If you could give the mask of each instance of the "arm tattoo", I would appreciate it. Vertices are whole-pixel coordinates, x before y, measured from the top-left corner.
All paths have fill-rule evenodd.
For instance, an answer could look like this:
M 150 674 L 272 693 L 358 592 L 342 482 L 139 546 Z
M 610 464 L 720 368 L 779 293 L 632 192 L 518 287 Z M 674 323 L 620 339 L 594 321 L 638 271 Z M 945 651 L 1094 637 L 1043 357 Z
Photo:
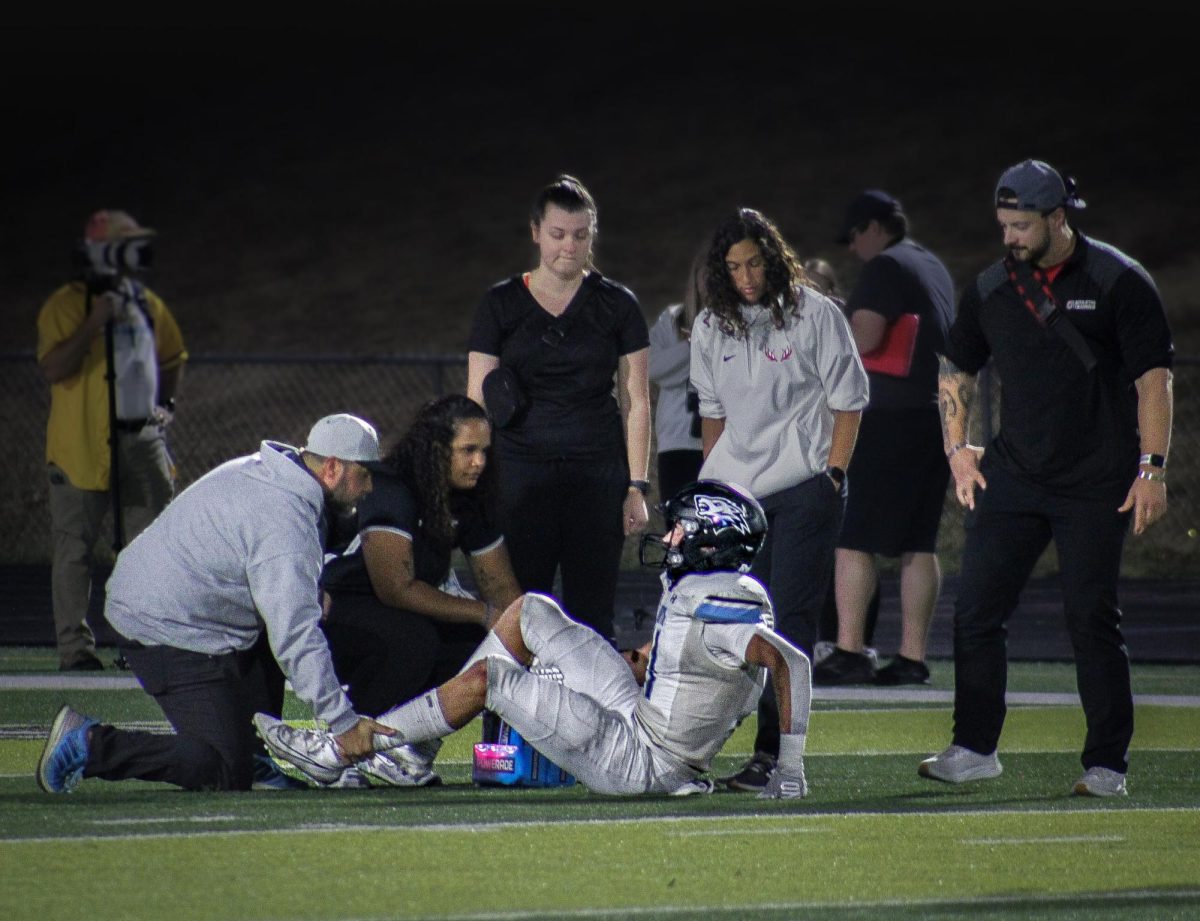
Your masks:
M 939 356 L 938 396 L 944 444 L 950 448 L 954 437 L 950 432 L 951 419 L 962 424 L 962 438 L 968 438 L 970 411 L 974 396 L 974 377 L 961 370 L 945 356 Z

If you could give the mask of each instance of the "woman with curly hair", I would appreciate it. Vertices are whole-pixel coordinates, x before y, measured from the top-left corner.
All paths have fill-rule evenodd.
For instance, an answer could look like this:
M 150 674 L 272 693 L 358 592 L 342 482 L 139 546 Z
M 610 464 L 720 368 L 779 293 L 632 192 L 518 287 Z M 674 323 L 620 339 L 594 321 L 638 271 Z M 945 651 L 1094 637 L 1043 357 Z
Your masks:
M 633 292 L 597 272 L 591 255 L 598 222 L 595 201 L 579 180 L 562 174 L 537 193 L 530 215 L 530 232 L 537 251 L 537 267 L 492 286 L 477 309 L 469 341 L 467 394 L 490 411 L 495 424 L 499 520 L 512 555 L 514 569 L 524 590 L 553 593 L 556 574 L 561 575 L 562 601 L 569 614 L 611 639 L 619 568 L 625 536 L 643 531 L 649 517 L 645 501 L 650 435 L 647 325 Z
M 750 571 L 768 588 L 775 606 L 776 629 L 811 657 L 819 619 L 828 588 L 846 497 L 845 471 L 853 451 L 861 412 L 868 400 L 868 380 L 846 320 L 835 304 L 811 287 L 793 251 L 774 224 L 760 212 L 745 207 L 721 222 L 715 231 L 706 262 L 705 307 L 693 326 L 691 340 L 691 383 L 699 395 L 704 462 L 699 476 L 741 484 L 760 501 L 768 517 L 767 538 Z M 763 790 L 778 757 L 779 725 L 774 696 L 769 685 L 760 703 L 754 758 L 725 782 L 734 789 Z
M 358 713 L 376 715 L 442 683 L 458 671 L 502 611 L 520 594 L 503 538 L 491 522 L 488 510 L 493 479 L 488 460 L 492 429 L 483 408 L 465 396 L 455 394 L 427 403 L 384 461 L 395 473 L 375 473 L 372 491 L 357 504 L 357 534 L 341 554 L 327 562 L 322 578 L 326 614 L 323 624 L 337 673 Z M 465 554 L 481 598 L 474 598 L 460 586 L 451 567 L 451 554 L 456 547 Z

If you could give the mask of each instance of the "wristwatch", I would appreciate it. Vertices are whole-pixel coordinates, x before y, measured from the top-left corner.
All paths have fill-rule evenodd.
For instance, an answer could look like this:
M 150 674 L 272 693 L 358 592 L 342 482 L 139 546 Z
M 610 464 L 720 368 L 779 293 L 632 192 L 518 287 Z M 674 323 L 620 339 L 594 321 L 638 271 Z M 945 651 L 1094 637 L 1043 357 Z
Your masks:
M 631 479 L 629 482 L 629 488 L 638 490 L 643 496 L 647 495 L 650 488 L 650 482 L 647 480 Z
M 846 476 L 845 472 L 842 468 L 831 465 L 826 468 L 825 473 L 833 482 L 836 487 L 840 490 L 844 484 Z

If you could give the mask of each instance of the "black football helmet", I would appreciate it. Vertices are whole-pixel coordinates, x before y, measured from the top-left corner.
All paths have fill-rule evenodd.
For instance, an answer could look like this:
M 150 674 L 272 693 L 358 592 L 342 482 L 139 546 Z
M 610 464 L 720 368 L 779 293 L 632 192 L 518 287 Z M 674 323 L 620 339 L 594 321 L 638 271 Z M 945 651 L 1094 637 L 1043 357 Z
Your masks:
M 767 530 L 766 516 L 760 504 L 743 488 L 717 480 L 700 480 L 684 488 L 662 506 L 668 535 L 678 524 L 683 529 L 683 537 L 678 547 L 668 547 L 658 535 L 643 535 L 639 556 L 642 565 L 657 568 L 666 568 L 674 580 L 688 573 L 715 571 L 746 572 L 764 542 Z

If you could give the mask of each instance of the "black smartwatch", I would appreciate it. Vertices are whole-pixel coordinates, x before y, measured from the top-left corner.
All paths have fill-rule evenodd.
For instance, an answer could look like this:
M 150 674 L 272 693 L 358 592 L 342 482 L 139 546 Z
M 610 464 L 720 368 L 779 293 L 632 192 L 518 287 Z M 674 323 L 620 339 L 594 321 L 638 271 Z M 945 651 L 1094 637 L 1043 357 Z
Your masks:
M 845 483 L 846 473 L 842 468 L 831 465 L 826 468 L 825 473 L 833 482 L 839 491 Z
M 643 497 L 647 495 L 650 488 L 650 482 L 646 480 L 631 479 L 629 482 L 629 488 L 636 489 L 643 495 Z

